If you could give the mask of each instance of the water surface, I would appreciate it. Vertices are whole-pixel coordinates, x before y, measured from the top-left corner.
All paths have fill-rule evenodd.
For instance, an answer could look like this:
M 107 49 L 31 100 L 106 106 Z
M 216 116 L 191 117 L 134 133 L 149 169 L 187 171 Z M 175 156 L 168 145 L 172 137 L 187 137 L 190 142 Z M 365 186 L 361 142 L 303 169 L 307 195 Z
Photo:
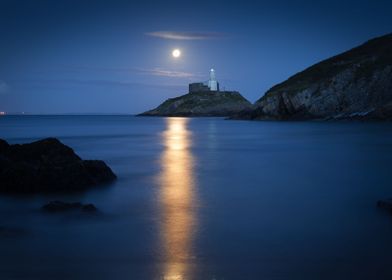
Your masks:
M 392 125 L 387 123 L 311 122 L 262 122 L 228 121 L 218 118 L 140 118 L 128 116 L 6 116 L 0 118 L 0 137 L 12 143 L 25 143 L 45 137 L 57 137 L 64 143 L 71 146 L 83 158 L 105 160 L 119 177 L 113 184 L 70 195 L 0 196 L 0 259 L 0 279 L 250 279 L 392 279 L 392 216 L 374 206 L 378 199 L 392 197 Z M 55 199 L 93 203 L 101 210 L 99 215 L 83 215 L 76 213 L 49 215 L 40 212 L 41 205 Z

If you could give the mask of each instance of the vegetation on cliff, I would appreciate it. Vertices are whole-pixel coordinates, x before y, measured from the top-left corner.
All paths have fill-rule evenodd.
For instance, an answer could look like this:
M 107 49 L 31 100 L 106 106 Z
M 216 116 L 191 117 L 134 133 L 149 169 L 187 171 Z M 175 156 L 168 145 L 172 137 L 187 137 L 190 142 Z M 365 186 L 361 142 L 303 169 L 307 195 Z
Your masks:
M 345 119 L 351 118 L 360 119 L 392 119 L 392 33 L 371 40 L 360 46 L 316 64 L 293 76 L 284 82 L 273 87 L 255 103 L 255 108 L 236 114 L 235 118 L 256 119 Z
M 240 94 L 241 93 L 228 91 L 216 92 L 206 91 L 204 92 L 189 93 L 175 98 L 171 98 L 162 103 L 161 105 L 154 109 L 140 114 L 142 116 L 228 116 L 250 108 L 252 104 Z

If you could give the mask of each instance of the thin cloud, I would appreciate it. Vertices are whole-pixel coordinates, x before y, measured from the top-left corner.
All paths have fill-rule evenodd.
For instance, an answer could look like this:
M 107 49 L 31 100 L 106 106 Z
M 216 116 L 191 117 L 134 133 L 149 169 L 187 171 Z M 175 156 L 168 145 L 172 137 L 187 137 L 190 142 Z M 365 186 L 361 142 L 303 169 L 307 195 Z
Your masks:
M 157 31 L 153 32 L 149 32 L 145 34 L 148 36 L 157 37 L 157 38 L 173 40 L 202 40 L 219 39 L 225 37 L 226 37 L 226 35 L 222 33 L 212 32 L 186 32 L 166 31 Z
M 83 65 L 58 65 L 54 66 L 50 66 L 46 68 L 40 70 L 35 72 L 41 73 L 54 72 L 58 72 L 62 73 L 64 72 L 71 73 L 92 72 L 105 72 L 118 73 L 135 72 L 135 68 L 121 67 L 103 67 L 99 66 Z
M 150 75 L 166 77 L 179 78 L 191 78 L 198 77 L 198 75 L 189 72 L 175 71 L 168 70 L 157 68 L 153 68 L 155 69 L 137 69 L 138 72 Z
M 58 70 L 62 71 L 62 70 L 74 72 L 76 73 L 81 72 L 100 72 L 123 73 L 130 73 L 146 75 L 158 76 L 162 77 L 181 78 L 197 78 L 202 76 L 202 75 L 189 72 L 181 71 L 175 71 L 159 68 L 158 67 L 150 69 L 140 68 L 115 67 L 100 67 L 94 66 L 72 65 L 63 66 Z
M 128 81 L 108 80 L 92 79 L 55 79 L 50 80 L 42 79 L 35 80 L 26 80 L 20 81 L 20 86 L 30 88 L 50 89 L 63 88 L 63 89 L 70 86 L 88 86 L 111 87 L 121 87 L 125 88 L 144 87 L 161 89 L 164 88 L 176 90 L 183 88 L 183 85 L 171 84 L 156 84 L 144 83 Z
M 0 94 L 4 94 L 7 93 L 9 89 L 9 85 L 5 82 L 1 80 L 0 81 Z

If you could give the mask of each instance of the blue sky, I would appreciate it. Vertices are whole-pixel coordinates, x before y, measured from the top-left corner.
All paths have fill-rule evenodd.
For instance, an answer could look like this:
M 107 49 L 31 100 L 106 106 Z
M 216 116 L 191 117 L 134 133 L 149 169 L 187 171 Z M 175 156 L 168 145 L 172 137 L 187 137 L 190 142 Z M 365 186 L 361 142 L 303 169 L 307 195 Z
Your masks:
M 0 0 L 0 111 L 38 113 L 138 113 L 157 106 L 164 100 L 187 92 L 188 82 L 207 81 L 209 69 L 214 66 L 222 88 L 239 91 L 248 99 L 253 102 L 263 95 L 269 88 L 316 62 L 349 49 L 374 37 L 392 32 L 392 1 L 307 1 L 303 0 L 247 1 L 122 1 L 50 0 L 32 1 L 14 0 L 10 1 Z M 170 52 L 175 48 L 182 50 L 182 57 L 174 60 Z

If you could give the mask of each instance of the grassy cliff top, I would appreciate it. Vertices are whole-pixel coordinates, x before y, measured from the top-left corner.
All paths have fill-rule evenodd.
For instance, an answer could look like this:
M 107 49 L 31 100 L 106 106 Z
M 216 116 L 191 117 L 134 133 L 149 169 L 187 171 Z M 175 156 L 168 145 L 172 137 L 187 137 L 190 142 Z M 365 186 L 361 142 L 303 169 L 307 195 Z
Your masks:
M 312 84 L 316 84 L 327 83 L 334 76 L 340 72 L 351 67 L 356 67 L 357 78 L 366 77 L 369 73 L 373 73 L 375 69 L 381 69 L 392 64 L 392 33 L 372 39 L 361 45 L 343 53 L 320 62 L 292 76 L 284 82 L 276 85 L 266 92 L 264 96 L 259 99 L 256 103 L 261 101 L 265 97 L 271 96 L 280 92 L 294 93 L 302 90 L 308 87 Z
M 251 106 L 251 103 L 242 96 L 239 92 L 231 91 L 224 91 L 216 92 L 207 91 L 203 92 L 190 93 L 177 97 L 168 99 L 156 108 L 140 115 L 155 116 L 225 116 L 233 112 L 236 112 L 242 110 Z

